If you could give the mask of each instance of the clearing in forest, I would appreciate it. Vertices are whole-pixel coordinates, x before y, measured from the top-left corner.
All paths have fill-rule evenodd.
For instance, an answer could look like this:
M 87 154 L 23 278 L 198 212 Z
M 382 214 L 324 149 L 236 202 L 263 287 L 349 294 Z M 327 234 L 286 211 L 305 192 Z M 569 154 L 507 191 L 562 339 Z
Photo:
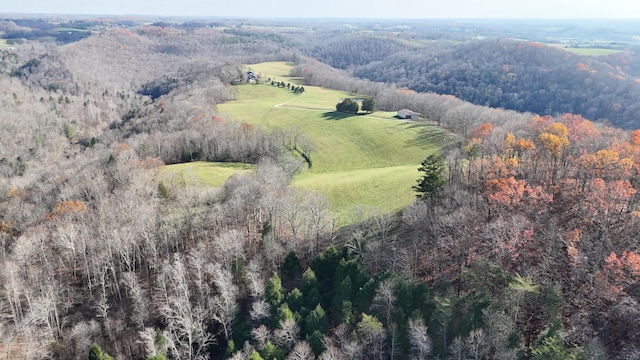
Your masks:
M 177 181 L 187 183 L 197 182 L 208 186 L 217 187 L 222 185 L 234 174 L 240 172 L 248 172 L 253 169 L 253 165 L 249 164 L 222 162 L 215 162 L 198 161 L 169 165 L 163 170 L 163 177 L 170 181 Z
M 566 47 L 568 48 L 563 48 L 564 50 L 580 55 L 589 56 L 606 56 L 615 53 L 619 52 L 619 50 L 616 50 L 604 48 L 576 48 Z
M 359 205 L 372 205 L 384 211 L 396 211 L 408 205 L 415 197 L 412 187 L 419 176 L 417 169 L 423 160 L 451 138 L 446 132 L 435 126 L 398 120 L 389 112 L 382 112 L 369 115 L 348 115 L 335 112 L 335 105 L 346 97 L 356 97 L 358 95 L 307 85 L 303 94 L 295 94 L 290 90 L 266 84 L 247 84 L 238 86 L 237 100 L 219 105 L 218 110 L 223 116 L 229 119 L 261 126 L 268 132 L 278 127 L 284 130 L 297 128 L 313 141 L 314 149 L 311 153 L 311 167 L 297 176 L 293 182 L 294 186 L 326 194 L 340 215 L 347 217 L 353 208 Z M 299 86 L 298 80 L 287 76 L 292 66 L 282 62 L 256 64 L 246 66 L 266 81 L 267 77 L 277 81 L 283 81 Z

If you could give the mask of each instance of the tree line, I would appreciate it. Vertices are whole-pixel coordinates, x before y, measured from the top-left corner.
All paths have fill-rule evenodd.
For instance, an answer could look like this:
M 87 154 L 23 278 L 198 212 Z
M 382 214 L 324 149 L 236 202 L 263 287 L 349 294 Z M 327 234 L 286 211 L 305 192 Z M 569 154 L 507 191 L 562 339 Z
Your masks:
M 604 120 L 615 126 L 632 129 L 637 127 L 638 110 L 635 102 L 640 90 L 635 80 L 637 63 L 632 51 L 625 51 L 605 57 L 580 56 L 561 49 L 529 41 L 520 41 L 492 37 L 485 40 L 465 41 L 455 46 L 445 41 L 417 42 L 413 45 L 404 33 L 395 37 L 380 30 L 379 34 L 368 36 L 350 33 L 316 42 L 314 47 L 306 50 L 306 54 L 335 68 L 344 69 L 356 77 L 391 84 L 418 92 L 451 95 L 477 105 L 548 115 L 567 113 L 580 114 L 593 121 Z

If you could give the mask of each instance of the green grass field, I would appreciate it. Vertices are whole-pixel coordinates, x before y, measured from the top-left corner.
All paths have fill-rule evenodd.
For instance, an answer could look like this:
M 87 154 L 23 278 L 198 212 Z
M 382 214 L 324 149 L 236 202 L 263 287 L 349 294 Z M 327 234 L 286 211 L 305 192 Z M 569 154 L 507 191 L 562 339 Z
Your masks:
M 298 127 L 315 142 L 315 150 L 311 153 L 312 167 L 295 178 L 292 185 L 307 189 L 320 191 L 327 195 L 340 214 L 346 214 L 356 205 L 372 205 L 387 211 L 396 211 L 409 204 L 416 197 L 411 188 L 419 176 L 417 169 L 421 161 L 451 138 L 439 127 L 397 120 L 394 112 L 380 112 L 369 115 L 350 115 L 335 113 L 335 105 L 341 100 L 354 94 L 305 85 L 305 93 L 296 95 L 287 90 L 266 84 L 238 86 L 238 100 L 219 105 L 218 109 L 221 114 L 235 120 L 261 126 L 269 131 L 278 128 Z M 247 68 L 266 77 L 276 78 L 280 81 L 295 83 L 295 79 L 287 78 L 291 65 L 280 62 L 248 65 Z
M 590 56 L 604 56 L 619 52 L 618 50 L 607 49 L 603 48 L 572 48 L 568 47 L 570 48 L 563 48 L 564 50 L 581 55 Z
M 162 172 L 164 176 L 168 176 L 168 181 L 183 181 L 188 183 L 197 182 L 204 185 L 215 187 L 222 186 L 229 177 L 238 172 L 248 172 L 252 170 L 253 166 L 249 164 L 214 162 L 205 162 L 199 161 L 194 162 L 170 165 L 165 167 Z
M 344 223 L 349 218 L 352 209 L 358 205 L 369 205 L 386 212 L 394 212 L 409 204 L 416 196 L 410 189 L 415 184 L 419 174 L 415 165 L 403 165 L 378 168 L 343 171 L 339 172 L 319 173 L 306 172 L 301 174 L 294 180 L 293 185 L 305 189 L 324 193 L 331 201 L 340 216 L 339 223 Z
M 312 167 L 296 176 L 293 182 L 294 186 L 323 193 L 328 196 L 340 218 L 339 224 L 346 224 L 354 207 L 361 205 L 371 205 L 388 212 L 397 211 L 409 204 L 415 197 L 412 187 L 419 176 L 417 169 L 424 159 L 453 138 L 446 132 L 435 126 L 397 120 L 394 112 L 379 112 L 369 115 L 348 115 L 335 112 L 335 105 L 343 99 L 355 95 L 344 92 L 305 85 L 305 94 L 295 94 L 286 89 L 274 87 L 269 84 L 237 85 L 238 93 L 237 100 L 218 105 L 219 114 L 229 119 L 261 126 L 268 131 L 278 127 L 285 129 L 296 127 L 313 140 L 315 150 L 311 153 Z M 170 171 L 185 169 L 206 184 L 219 187 L 234 171 L 247 170 L 243 165 L 192 163 L 169 166 Z M 296 80 L 288 77 L 291 65 L 282 62 L 247 65 L 247 69 L 268 78 L 297 84 Z
M 313 166 L 309 171 L 315 173 L 334 172 L 358 169 L 367 169 L 420 163 L 425 157 L 439 147 L 438 143 L 446 138 L 445 133 L 436 127 L 396 120 L 389 112 L 380 116 L 350 115 L 337 113 L 332 110 L 340 99 L 351 95 L 342 92 L 311 87 L 304 94 L 296 95 L 286 90 L 268 85 L 240 85 L 239 89 L 238 100 L 219 105 L 218 109 L 224 115 L 235 120 L 260 125 L 267 130 L 277 128 L 298 127 L 314 141 L 316 150 L 311 155 Z M 278 107 L 274 107 L 278 104 L 285 104 Z
M 0 39 L 0 48 L 5 48 L 10 47 L 10 43 L 9 45 L 5 39 Z
M 269 76 L 288 77 L 292 67 L 291 63 L 283 62 L 266 62 L 264 63 L 252 64 L 246 66 L 247 70 L 251 70 L 258 74 L 258 73 L 262 73 Z

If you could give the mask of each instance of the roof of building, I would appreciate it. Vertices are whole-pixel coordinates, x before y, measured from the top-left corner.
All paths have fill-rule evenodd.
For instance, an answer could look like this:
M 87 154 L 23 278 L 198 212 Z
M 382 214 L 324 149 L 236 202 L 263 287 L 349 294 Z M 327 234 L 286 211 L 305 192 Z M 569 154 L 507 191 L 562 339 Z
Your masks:
M 419 114 L 408 109 L 402 109 L 398 111 L 398 114 L 401 115 L 405 116 L 412 115 L 419 115 Z

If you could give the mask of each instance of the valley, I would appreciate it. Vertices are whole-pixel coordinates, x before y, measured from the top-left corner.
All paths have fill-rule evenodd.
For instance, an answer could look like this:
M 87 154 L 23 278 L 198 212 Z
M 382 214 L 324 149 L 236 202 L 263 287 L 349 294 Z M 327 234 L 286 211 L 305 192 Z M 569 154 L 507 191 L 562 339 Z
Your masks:
M 245 359 L 625 359 L 638 358 L 640 257 L 640 137 L 638 21 L 466 19 L 309 19 L 228 17 L 8 15 L 0 21 L 0 334 L 0 359 Z

